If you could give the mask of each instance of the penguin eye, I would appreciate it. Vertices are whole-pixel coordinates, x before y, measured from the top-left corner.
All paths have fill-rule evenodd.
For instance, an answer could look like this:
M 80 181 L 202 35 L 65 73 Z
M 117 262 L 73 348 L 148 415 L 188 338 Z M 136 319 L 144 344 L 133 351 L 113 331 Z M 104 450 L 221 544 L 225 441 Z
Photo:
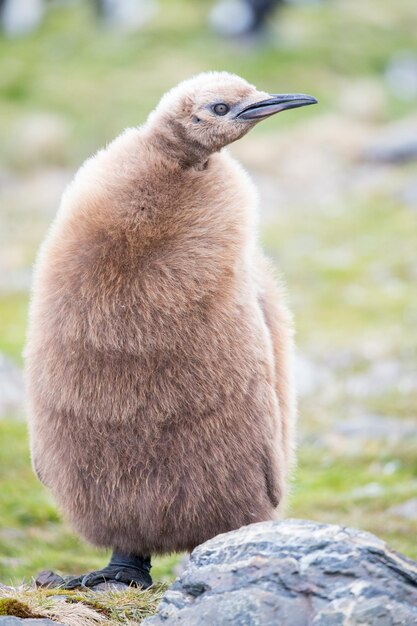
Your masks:
M 216 115 L 223 116 L 227 114 L 230 110 L 230 107 L 224 103 L 220 103 L 213 106 L 213 110 Z

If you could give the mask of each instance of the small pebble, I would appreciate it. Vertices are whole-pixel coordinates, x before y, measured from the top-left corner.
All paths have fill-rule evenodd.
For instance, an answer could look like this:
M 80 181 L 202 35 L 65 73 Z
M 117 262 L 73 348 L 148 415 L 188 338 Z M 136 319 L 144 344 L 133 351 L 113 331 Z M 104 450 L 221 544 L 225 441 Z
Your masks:
M 35 580 L 36 587 L 47 588 L 56 588 L 64 585 L 65 581 L 62 577 L 50 570 L 44 570 L 40 572 Z

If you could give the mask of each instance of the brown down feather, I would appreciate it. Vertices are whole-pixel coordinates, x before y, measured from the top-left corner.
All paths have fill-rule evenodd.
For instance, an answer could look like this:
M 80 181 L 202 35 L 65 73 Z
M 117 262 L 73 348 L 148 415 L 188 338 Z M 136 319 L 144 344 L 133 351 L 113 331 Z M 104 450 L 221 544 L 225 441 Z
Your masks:
M 217 96 L 247 103 L 265 95 L 238 77 L 223 73 L 208 73 L 186 81 L 164 97 L 144 126 L 127 130 L 83 165 L 64 194 L 59 212 L 41 248 L 35 269 L 26 352 L 26 377 L 33 467 L 75 529 L 91 543 L 138 555 L 189 550 L 212 536 L 250 523 L 274 518 L 283 499 L 293 458 L 295 407 L 292 379 L 292 325 L 283 292 L 257 245 L 257 196 L 248 175 L 222 147 L 244 135 L 251 126 L 234 126 L 205 113 L 204 104 Z M 202 124 L 196 124 L 195 112 L 201 113 Z

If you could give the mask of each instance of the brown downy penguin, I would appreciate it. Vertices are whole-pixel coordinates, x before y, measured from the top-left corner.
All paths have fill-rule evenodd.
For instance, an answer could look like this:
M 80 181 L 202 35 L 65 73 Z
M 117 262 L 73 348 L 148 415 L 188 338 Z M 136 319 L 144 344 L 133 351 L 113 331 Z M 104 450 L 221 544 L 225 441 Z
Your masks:
M 34 469 L 75 529 L 91 543 L 114 550 L 109 566 L 68 583 L 89 586 L 115 579 L 145 587 L 150 585 L 150 555 L 189 550 L 216 534 L 273 517 L 282 499 L 293 455 L 294 403 L 291 364 L 292 342 L 291 318 L 270 267 L 258 249 L 256 234 L 256 194 L 247 174 L 222 148 L 246 134 L 258 122 L 278 112 L 315 103 L 315 98 L 301 94 L 272 95 L 258 90 L 239 77 L 224 72 L 203 74 L 184 82 L 164 96 L 143 127 L 129 129 L 84 164 L 63 195 L 61 207 L 40 252 L 35 271 L 26 354 L 31 449 Z

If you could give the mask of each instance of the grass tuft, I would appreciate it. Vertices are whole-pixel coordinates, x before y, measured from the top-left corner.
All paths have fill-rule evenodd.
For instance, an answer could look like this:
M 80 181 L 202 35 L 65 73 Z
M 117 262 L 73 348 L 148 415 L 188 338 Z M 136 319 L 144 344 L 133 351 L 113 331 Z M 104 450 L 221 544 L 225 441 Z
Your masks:
M 145 590 L 129 588 L 124 591 L 73 591 L 49 589 L 40 589 L 27 586 L 21 586 L 15 589 L 11 588 L 0 588 L 0 615 L 11 615 L 24 618 L 30 617 L 47 618 L 69 626 L 96 626 L 100 624 L 106 624 L 110 626 L 116 626 L 120 624 L 140 624 L 143 619 L 154 614 L 167 585 L 159 584 Z
M 40 614 L 35 612 L 27 605 L 23 603 L 19 600 L 13 597 L 7 597 L 5 598 L 0 598 L 0 616 L 13 616 L 21 618 L 37 618 L 44 617 Z

